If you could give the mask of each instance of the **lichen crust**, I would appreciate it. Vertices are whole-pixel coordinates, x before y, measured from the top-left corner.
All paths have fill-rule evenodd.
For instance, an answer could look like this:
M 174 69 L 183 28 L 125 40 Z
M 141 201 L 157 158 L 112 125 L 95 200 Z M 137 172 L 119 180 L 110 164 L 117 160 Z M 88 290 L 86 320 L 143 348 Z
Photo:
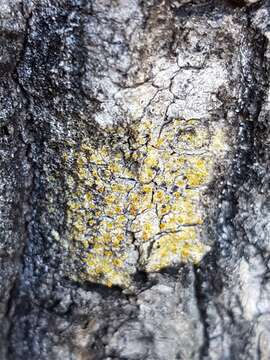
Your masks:
M 198 263 L 209 248 L 201 239 L 200 235 L 205 222 L 205 212 L 202 203 L 203 194 L 213 176 L 216 157 L 224 153 L 225 137 L 221 130 L 212 133 L 203 121 L 174 119 L 165 123 L 157 123 L 151 120 L 144 119 L 130 124 L 106 127 L 99 139 L 83 139 L 81 143 L 70 145 L 70 150 L 63 154 L 63 160 L 72 165 L 72 171 L 66 178 L 67 206 L 67 219 L 70 243 L 69 250 L 72 258 L 76 258 L 76 263 L 80 264 L 77 276 L 80 280 L 87 280 L 108 286 L 117 285 L 125 288 L 130 286 L 134 274 L 139 270 L 155 272 L 167 267 L 189 262 Z

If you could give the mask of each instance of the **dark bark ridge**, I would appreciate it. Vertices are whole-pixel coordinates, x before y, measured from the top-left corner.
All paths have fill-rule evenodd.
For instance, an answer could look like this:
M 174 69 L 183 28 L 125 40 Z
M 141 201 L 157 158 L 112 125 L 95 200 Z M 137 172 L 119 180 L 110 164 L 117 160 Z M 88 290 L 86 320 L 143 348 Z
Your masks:
M 1 65 L 0 94 L 1 201 L 0 302 L 1 326 L 0 359 L 224 359 L 270 359 L 269 298 L 268 266 L 269 260 L 269 67 L 269 1 L 250 2 L 248 7 L 221 1 L 118 1 L 48 0 L 41 2 L 5 0 L 0 11 L 0 35 Z M 69 139 L 78 144 L 86 137 L 95 137 L 103 119 L 123 120 L 131 115 L 128 100 L 139 88 L 150 85 L 157 90 L 144 107 L 144 115 L 164 101 L 162 116 L 168 120 L 185 112 L 192 117 L 192 102 L 198 99 L 196 79 L 208 68 L 220 70 L 217 89 L 205 80 L 206 90 L 201 90 L 202 103 L 195 103 L 194 117 L 205 118 L 207 122 L 218 124 L 221 118 L 231 136 L 231 149 L 227 160 L 216 169 L 216 178 L 208 189 L 209 195 L 207 237 L 212 240 L 211 249 L 198 266 L 188 264 L 165 269 L 156 273 L 137 272 L 134 277 L 134 291 L 128 292 L 116 286 L 109 287 L 93 282 L 81 282 L 66 276 L 76 264 L 70 261 L 68 252 L 54 233 L 65 239 L 67 202 L 65 190 L 67 170 L 60 154 L 68 149 L 64 140 Z M 160 80 L 169 79 L 168 89 L 157 81 L 156 61 L 165 61 L 169 74 Z M 182 106 L 181 93 L 189 81 L 194 88 Z M 209 91 L 214 96 L 205 112 L 203 101 Z

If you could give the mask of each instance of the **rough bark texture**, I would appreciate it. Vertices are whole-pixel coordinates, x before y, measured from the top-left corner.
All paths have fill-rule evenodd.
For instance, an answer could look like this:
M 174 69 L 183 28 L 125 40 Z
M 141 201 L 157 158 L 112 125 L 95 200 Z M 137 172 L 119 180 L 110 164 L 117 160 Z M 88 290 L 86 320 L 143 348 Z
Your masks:
M 0 222 L 0 315 L 1 319 L 0 356 L 2 360 L 54 360 L 127 359 L 131 360 L 216 359 L 270 359 L 270 296 L 269 267 L 270 253 L 269 150 L 269 71 L 270 1 L 181 0 L 177 1 L 91 0 L 2 0 L 0 6 L 0 197 L 1 201 Z M 167 267 L 156 272 L 146 271 L 140 264 L 132 276 L 132 287 L 111 286 L 80 275 L 83 265 L 68 251 L 70 228 L 67 219 L 67 176 L 74 173 L 63 159 L 63 153 L 73 154 L 84 139 L 96 138 L 103 124 L 143 120 L 144 116 L 165 121 L 177 118 L 189 119 L 195 118 L 205 122 L 214 132 L 221 128 L 227 135 L 228 154 L 215 167 L 214 177 L 203 195 L 207 200 L 204 238 L 211 248 L 199 264 L 186 263 Z

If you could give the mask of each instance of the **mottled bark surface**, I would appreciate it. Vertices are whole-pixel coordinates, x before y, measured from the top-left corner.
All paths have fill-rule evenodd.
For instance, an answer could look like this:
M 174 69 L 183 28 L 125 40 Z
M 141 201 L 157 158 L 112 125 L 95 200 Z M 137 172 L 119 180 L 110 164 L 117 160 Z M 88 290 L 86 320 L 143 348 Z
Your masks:
M 63 0 L 2 0 L 0 4 L 0 228 L 0 359 L 65 360 L 115 359 L 119 360 L 270 359 L 270 294 L 269 269 L 270 252 L 269 145 L 269 69 L 270 1 L 211 1 Z M 116 133 L 146 120 L 167 125 L 181 118 L 185 127 L 190 118 L 208 130 L 209 151 L 216 155 L 211 138 L 222 131 L 221 153 L 215 157 L 212 177 L 200 192 L 203 199 L 204 221 L 198 223 L 202 244 L 207 246 L 208 251 L 199 263 L 188 261 L 172 262 L 156 271 L 151 271 L 151 251 L 161 245 L 154 242 L 143 257 L 144 248 L 139 238 L 127 244 L 125 251 L 129 252 L 128 270 L 128 283 L 105 273 L 106 267 L 95 272 L 97 255 L 86 270 L 82 245 L 74 245 L 76 238 L 82 239 L 91 226 L 86 229 L 79 223 L 83 234 L 73 236 L 74 222 L 70 214 L 70 197 L 74 196 L 73 183 L 84 192 L 86 167 L 78 169 L 78 155 L 87 140 L 106 141 L 105 127 L 117 124 Z M 185 176 L 185 186 L 192 189 L 192 180 Z M 90 253 L 94 245 L 90 242 L 86 244 Z M 117 258 L 119 250 L 112 254 Z

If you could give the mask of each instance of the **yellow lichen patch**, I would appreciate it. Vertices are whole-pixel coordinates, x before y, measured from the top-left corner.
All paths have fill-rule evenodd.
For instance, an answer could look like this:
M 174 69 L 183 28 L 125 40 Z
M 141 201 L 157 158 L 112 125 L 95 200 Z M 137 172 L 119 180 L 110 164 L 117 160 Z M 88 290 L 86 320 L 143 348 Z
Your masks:
M 203 149 L 209 144 L 209 133 L 206 127 L 201 125 L 199 121 L 195 120 L 190 120 L 185 123 L 185 126 L 182 125 L 176 132 L 176 140 L 177 145 L 175 149 L 185 151 L 192 151 L 196 150 Z
M 153 247 L 152 254 L 151 258 L 146 266 L 146 271 L 157 271 L 163 268 L 182 262 L 190 261 L 195 262 L 199 262 L 205 252 L 206 247 L 198 241 L 198 236 L 195 227 L 186 227 L 179 231 L 179 232 L 167 234 L 159 238 L 155 243 Z
M 211 179 L 214 162 L 213 147 L 218 142 L 220 147 L 222 136 L 211 142 L 209 133 L 205 126 L 197 121 L 174 120 L 165 124 L 160 124 L 144 119 L 139 123 L 131 124 L 128 128 L 120 127 L 115 129 L 109 128 L 104 130 L 104 136 L 99 143 L 85 139 L 79 147 L 74 144 L 71 151 L 63 153 L 63 159 L 66 163 L 75 164 L 67 178 L 67 220 L 70 231 L 70 254 L 80 260 L 81 269 L 77 277 L 110 286 L 115 285 L 128 287 L 135 272 L 139 269 L 154 271 L 183 262 L 198 262 L 206 251 L 206 247 L 200 242 L 200 229 L 203 225 L 204 219 L 201 198 L 203 189 Z
M 209 158 L 207 158 L 196 156 L 192 156 L 186 161 L 188 161 L 188 165 L 184 174 L 186 178 L 188 186 L 191 187 L 196 187 L 204 185 L 208 182 L 210 177 L 213 164 L 213 160 Z

